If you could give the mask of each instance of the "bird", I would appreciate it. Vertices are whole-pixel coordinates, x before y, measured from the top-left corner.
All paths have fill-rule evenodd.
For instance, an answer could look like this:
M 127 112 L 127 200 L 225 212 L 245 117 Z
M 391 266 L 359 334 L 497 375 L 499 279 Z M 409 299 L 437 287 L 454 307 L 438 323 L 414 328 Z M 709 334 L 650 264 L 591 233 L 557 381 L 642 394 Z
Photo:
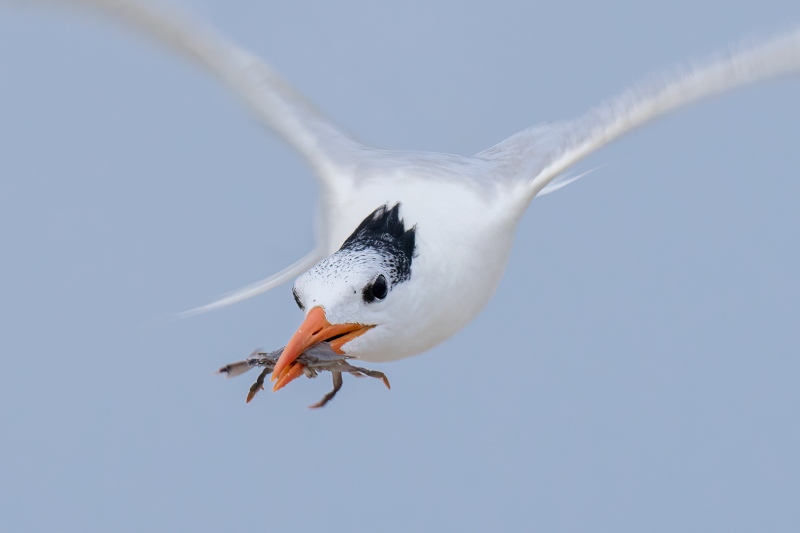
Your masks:
M 132 0 L 81 0 L 71 2 L 98 8 L 151 35 L 206 68 L 241 99 L 255 115 L 301 155 L 314 171 L 321 193 L 316 215 L 316 246 L 311 252 L 277 273 L 185 314 L 203 313 L 248 299 L 294 279 L 291 296 L 305 317 L 284 348 L 273 370 L 274 391 L 304 374 L 299 356 L 323 342 L 338 354 L 369 362 L 388 362 L 423 353 L 462 330 L 490 300 L 505 271 L 519 221 L 534 198 L 556 191 L 587 174 L 569 175 L 569 168 L 590 154 L 636 128 L 683 107 L 736 88 L 800 71 L 800 29 L 718 56 L 688 68 L 650 78 L 573 119 L 531 126 L 472 156 L 377 149 L 362 143 L 323 115 L 264 62 L 191 17 L 168 6 Z

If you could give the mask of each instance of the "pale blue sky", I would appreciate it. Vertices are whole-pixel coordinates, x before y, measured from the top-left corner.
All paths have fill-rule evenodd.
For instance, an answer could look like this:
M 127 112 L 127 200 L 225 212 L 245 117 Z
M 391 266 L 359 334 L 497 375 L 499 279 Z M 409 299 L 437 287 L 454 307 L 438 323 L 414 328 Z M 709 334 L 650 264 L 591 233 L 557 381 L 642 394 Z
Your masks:
M 458 336 L 423 356 L 379 366 L 393 381 L 390 393 L 373 380 L 349 380 L 334 402 L 319 412 L 305 408 L 329 389 L 329 378 L 301 382 L 243 403 L 254 375 L 226 381 L 211 372 L 259 347 L 281 347 L 302 319 L 287 286 L 233 308 L 176 323 L 159 321 L 278 270 L 311 249 L 315 183 L 301 159 L 256 123 L 212 78 L 157 46 L 96 17 L 2 5 L 0 12 L 0 348 L 4 357 L 0 381 L 0 528 L 4 531 L 787 531 L 800 529 L 800 428 L 800 250 L 800 77 L 747 89 L 668 117 L 594 155 L 582 168 L 605 165 L 585 180 L 533 203 L 521 225 L 507 275 L 485 312 Z M 192 11 L 264 58 L 330 115 L 361 139 L 381 147 L 474 153 L 537 121 L 572 117 L 654 71 L 709 54 L 743 38 L 765 37 L 800 25 L 800 4 L 796 0 L 747 2 L 420 2 L 290 2 L 187 2 Z

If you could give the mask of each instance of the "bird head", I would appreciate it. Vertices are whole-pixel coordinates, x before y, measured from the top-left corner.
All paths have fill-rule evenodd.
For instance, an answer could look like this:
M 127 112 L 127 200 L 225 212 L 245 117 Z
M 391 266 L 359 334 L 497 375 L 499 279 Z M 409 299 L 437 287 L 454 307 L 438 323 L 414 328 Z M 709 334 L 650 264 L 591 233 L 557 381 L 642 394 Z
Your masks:
M 381 206 L 366 217 L 336 253 L 320 262 L 296 280 L 292 291 L 298 306 L 307 313 L 305 319 L 288 343 L 274 368 L 275 377 L 310 347 L 321 342 L 330 342 L 332 350 L 342 354 L 351 354 L 351 342 L 357 340 L 362 349 L 370 345 L 386 346 L 380 341 L 391 335 L 391 318 L 408 307 L 408 293 L 404 286 L 411 277 L 415 248 L 416 226 L 406 229 L 403 221 L 399 216 L 399 203 L 393 207 Z

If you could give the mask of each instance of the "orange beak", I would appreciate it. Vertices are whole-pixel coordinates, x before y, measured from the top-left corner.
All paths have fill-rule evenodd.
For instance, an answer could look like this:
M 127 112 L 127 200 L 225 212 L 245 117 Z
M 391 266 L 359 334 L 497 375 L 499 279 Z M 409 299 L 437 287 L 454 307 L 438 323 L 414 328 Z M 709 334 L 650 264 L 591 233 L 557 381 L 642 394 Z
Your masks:
M 343 355 L 342 346 L 346 343 L 363 334 L 374 326 L 351 323 L 331 325 L 328 321 L 322 307 L 314 307 L 309 312 L 304 321 L 292 337 L 284 349 L 275 366 L 272 374 L 271 381 L 278 381 L 272 390 L 278 390 L 303 373 L 301 364 L 292 364 L 305 350 L 321 342 L 330 340 L 333 351 Z

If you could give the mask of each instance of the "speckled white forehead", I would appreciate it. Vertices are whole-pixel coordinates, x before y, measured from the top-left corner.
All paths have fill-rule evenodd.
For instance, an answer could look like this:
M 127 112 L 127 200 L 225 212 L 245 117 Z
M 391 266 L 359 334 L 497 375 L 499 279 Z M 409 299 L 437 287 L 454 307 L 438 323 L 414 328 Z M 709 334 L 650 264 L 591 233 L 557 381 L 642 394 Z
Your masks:
M 374 248 L 363 248 L 359 250 L 347 249 L 341 250 L 316 264 L 313 268 L 298 278 L 294 287 L 301 292 L 314 286 L 326 285 L 332 287 L 346 287 L 351 286 L 358 290 L 382 273 L 390 281 L 397 278 L 396 260 L 391 254 L 387 254 Z

